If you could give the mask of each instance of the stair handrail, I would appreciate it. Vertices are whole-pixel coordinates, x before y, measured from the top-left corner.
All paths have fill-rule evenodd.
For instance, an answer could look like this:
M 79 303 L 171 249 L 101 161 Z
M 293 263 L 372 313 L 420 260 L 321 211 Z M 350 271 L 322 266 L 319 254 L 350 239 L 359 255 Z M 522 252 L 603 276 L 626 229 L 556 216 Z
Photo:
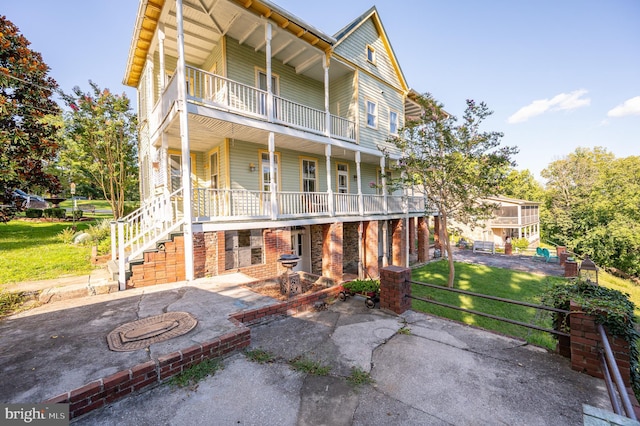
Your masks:
M 123 291 L 126 287 L 126 263 L 133 259 L 180 227 L 182 223 L 178 210 L 181 205 L 178 201 L 184 188 L 180 188 L 170 194 L 164 194 L 157 196 L 146 202 L 138 209 L 117 221 L 117 242 L 119 287 Z M 112 229 L 112 241 L 116 238 Z M 175 205 L 171 204 L 175 201 Z

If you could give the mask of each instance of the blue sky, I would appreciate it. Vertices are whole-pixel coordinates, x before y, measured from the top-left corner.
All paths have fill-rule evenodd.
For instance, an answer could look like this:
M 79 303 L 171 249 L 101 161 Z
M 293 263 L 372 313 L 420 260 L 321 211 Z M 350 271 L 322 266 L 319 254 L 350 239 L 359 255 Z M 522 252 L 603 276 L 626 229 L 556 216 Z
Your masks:
M 486 102 L 495 113 L 486 123 L 485 129 L 504 132 L 503 144 L 519 146 L 520 152 L 515 158 L 519 169 L 529 169 L 536 177 L 551 162 L 567 155 L 579 147 L 604 146 L 618 157 L 640 155 L 640 0 L 537 0 L 533 1 L 495 0 L 377 0 L 322 1 L 276 0 L 276 4 L 328 34 L 333 34 L 375 4 L 409 85 L 418 92 L 430 92 L 454 115 L 461 116 L 467 99 Z M 50 74 L 67 93 L 76 85 L 87 91 L 89 78 L 102 87 L 135 99 L 135 90 L 122 84 L 138 2 L 134 0 L 22 0 L 4 2 L 0 13 L 16 24 L 51 68 Z

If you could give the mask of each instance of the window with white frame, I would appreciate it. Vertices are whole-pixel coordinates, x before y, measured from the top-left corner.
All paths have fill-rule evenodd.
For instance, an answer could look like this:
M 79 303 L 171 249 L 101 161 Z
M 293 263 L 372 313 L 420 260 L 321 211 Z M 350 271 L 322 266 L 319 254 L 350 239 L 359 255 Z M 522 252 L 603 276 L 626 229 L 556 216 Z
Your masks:
M 391 135 L 397 135 L 398 133 L 398 113 L 395 111 L 391 110 L 389 113 L 389 131 Z
M 269 192 L 271 180 L 270 167 L 269 152 L 263 152 L 260 154 L 261 162 L 261 183 L 262 191 Z M 278 187 L 278 180 L 279 158 L 279 153 L 274 153 L 274 179 L 277 189 Z
M 303 192 L 316 192 L 317 167 L 317 163 L 315 160 L 307 159 L 303 159 L 301 167 L 302 167 L 302 188 Z
M 372 46 L 368 45 L 367 46 L 366 51 L 367 57 L 367 61 L 373 64 L 375 64 L 376 63 L 376 59 L 375 50 Z
M 366 100 L 367 116 L 367 126 L 373 128 L 377 128 L 377 105 L 374 101 L 370 100 Z
M 337 163 L 337 193 L 348 193 L 348 176 L 349 178 L 348 164 L 342 163 Z
M 210 155 L 210 187 L 213 189 L 218 189 L 219 185 L 219 171 L 218 152 L 216 151 Z

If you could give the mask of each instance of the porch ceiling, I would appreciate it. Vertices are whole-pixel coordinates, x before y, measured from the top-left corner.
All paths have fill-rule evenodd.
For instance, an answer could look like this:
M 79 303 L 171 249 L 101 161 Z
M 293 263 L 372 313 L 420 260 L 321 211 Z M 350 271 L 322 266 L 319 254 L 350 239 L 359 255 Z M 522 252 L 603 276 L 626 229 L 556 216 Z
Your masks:
M 335 40 L 269 2 L 229 0 L 183 0 L 183 15 L 184 39 L 186 63 L 200 68 L 209 57 L 214 47 L 220 43 L 223 36 L 227 35 L 258 52 L 266 52 L 265 21 L 269 20 L 272 24 L 272 37 L 271 46 L 272 58 L 294 68 L 296 72 L 320 81 L 324 79 L 323 58 Z M 146 16 L 144 7 L 139 11 L 138 24 L 144 31 L 134 33 L 125 83 L 131 86 L 137 85 L 144 60 L 147 54 L 157 49 L 157 37 L 150 38 L 156 27 L 164 26 L 165 36 L 164 47 L 166 55 L 178 57 L 177 40 L 177 9 L 175 0 L 166 0 L 163 5 L 154 5 L 153 12 L 163 7 L 158 19 L 156 11 L 154 17 Z M 339 61 L 332 61 L 330 68 L 330 78 L 337 78 L 352 71 L 349 66 Z
M 262 145 L 267 149 L 268 143 L 269 131 L 252 127 L 239 125 L 224 120 L 189 114 L 189 138 L 191 151 L 206 152 L 223 143 L 226 138 L 230 139 L 232 144 L 236 139 Z M 306 154 L 321 156 L 325 156 L 325 144 L 314 142 L 295 136 L 275 133 L 275 140 L 276 150 L 286 149 Z M 166 129 L 170 149 L 180 149 L 180 134 L 179 121 L 176 117 Z M 355 161 L 355 151 L 345 148 L 333 146 L 331 157 L 336 160 Z M 361 153 L 361 163 L 379 164 L 380 160 L 378 156 Z

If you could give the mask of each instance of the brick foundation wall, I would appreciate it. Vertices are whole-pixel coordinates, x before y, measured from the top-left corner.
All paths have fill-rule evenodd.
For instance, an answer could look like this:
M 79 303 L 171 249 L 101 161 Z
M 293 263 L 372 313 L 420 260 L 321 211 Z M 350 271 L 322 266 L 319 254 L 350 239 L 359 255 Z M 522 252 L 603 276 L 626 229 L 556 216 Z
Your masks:
M 379 221 L 368 221 L 363 223 L 364 256 L 363 263 L 364 264 L 365 276 L 375 278 L 379 277 L 379 263 L 378 259 L 379 249 L 379 242 L 378 238 L 379 234 Z
M 358 269 L 359 254 L 358 233 L 359 223 L 357 222 L 343 223 L 343 270 L 352 273 L 357 273 Z
M 405 219 L 397 219 L 390 222 L 391 227 L 392 251 L 391 255 L 392 261 L 392 265 L 403 266 L 407 265 L 406 252 L 407 245 L 406 230 L 406 223 Z
M 410 255 L 415 254 L 416 250 L 416 218 L 412 217 L 408 218 L 409 234 L 409 251 Z
M 91 382 L 81 387 L 44 401 L 45 404 L 58 403 L 70 403 L 70 417 L 75 418 L 111 403 L 135 392 L 155 386 L 180 373 L 190 367 L 208 359 L 222 358 L 229 355 L 233 352 L 247 347 L 250 343 L 250 330 L 246 327 L 241 325 L 238 330 L 224 335 L 211 341 L 184 349 L 135 366 L 131 368 Z
M 261 308 L 239 312 L 230 315 L 231 318 L 246 325 L 255 325 L 272 320 L 272 316 L 291 316 L 295 314 L 313 309 L 316 303 L 321 302 L 326 302 L 331 299 L 336 298 L 343 289 L 341 285 L 337 285 L 314 293 L 297 296 L 287 301 Z
M 322 275 L 330 278 L 337 282 L 341 282 L 343 274 L 343 222 L 337 222 L 335 223 L 327 224 L 323 225 L 323 240 L 322 253 L 323 257 L 322 268 Z
M 417 247 L 418 255 L 418 262 L 421 263 L 427 262 L 429 259 L 429 235 L 428 218 L 424 217 L 419 217 L 418 220 L 417 230 L 418 248 Z
M 381 269 L 380 280 L 380 308 L 399 314 L 411 309 L 411 299 L 405 296 L 411 296 L 411 269 L 397 266 L 389 266 Z
M 131 276 L 127 283 L 127 288 L 140 287 L 185 280 L 184 255 L 184 237 L 181 235 L 174 235 L 172 239 L 160 245 L 158 251 L 149 251 L 143 253 L 143 263 L 132 263 L 131 268 Z
M 323 225 L 310 225 L 311 251 L 311 273 L 318 275 L 322 275 L 323 251 Z

